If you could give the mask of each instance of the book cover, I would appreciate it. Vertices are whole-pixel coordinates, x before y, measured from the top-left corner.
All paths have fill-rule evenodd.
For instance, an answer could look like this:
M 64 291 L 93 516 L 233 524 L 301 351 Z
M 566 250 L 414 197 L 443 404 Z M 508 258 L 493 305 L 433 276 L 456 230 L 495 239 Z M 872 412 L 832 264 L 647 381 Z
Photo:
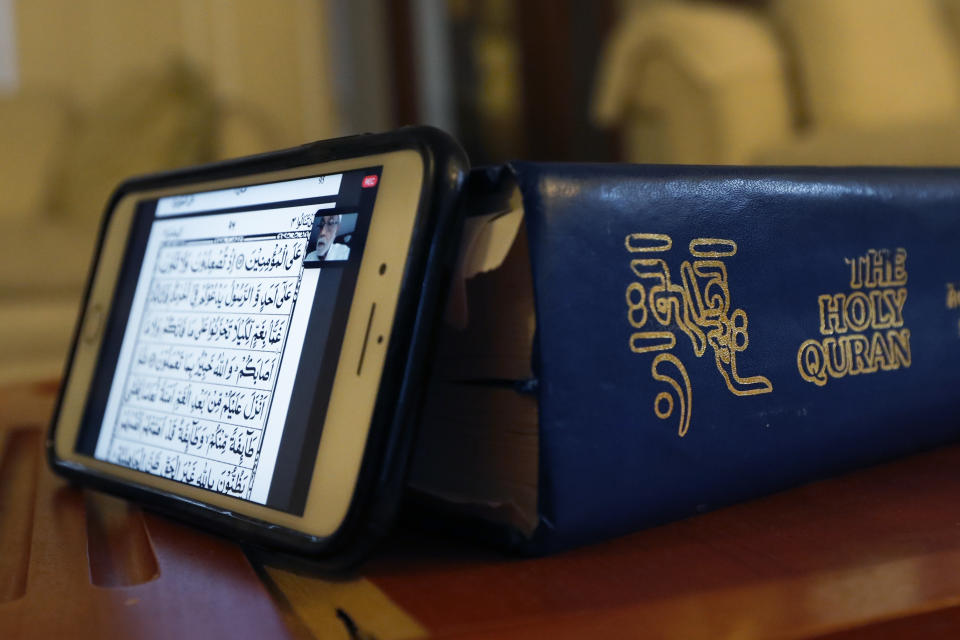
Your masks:
M 522 228 L 501 265 L 466 282 L 469 321 L 448 328 L 443 339 L 411 483 L 421 493 L 508 528 L 512 545 L 532 552 L 552 551 L 630 532 L 942 444 L 960 436 L 960 171 L 943 169 L 699 167 L 517 163 L 474 179 L 483 188 L 512 181 L 522 202 Z M 503 205 L 490 220 L 509 219 Z

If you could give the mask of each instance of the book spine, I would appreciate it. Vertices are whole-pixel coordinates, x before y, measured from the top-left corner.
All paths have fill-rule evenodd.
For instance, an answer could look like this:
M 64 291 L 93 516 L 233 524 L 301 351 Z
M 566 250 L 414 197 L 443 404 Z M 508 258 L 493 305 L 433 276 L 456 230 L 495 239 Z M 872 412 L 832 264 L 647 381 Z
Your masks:
M 535 290 L 540 388 L 540 528 L 530 548 L 545 551 L 621 534 L 948 442 L 960 436 L 960 172 L 945 170 L 848 169 L 843 170 L 554 165 L 514 165 L 523 196 Z

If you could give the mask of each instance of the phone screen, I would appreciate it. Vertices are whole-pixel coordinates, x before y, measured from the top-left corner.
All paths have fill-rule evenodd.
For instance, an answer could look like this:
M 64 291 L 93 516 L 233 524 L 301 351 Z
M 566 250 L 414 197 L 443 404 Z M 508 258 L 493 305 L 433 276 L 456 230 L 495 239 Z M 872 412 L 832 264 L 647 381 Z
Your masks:
M 106 462 L 293 513 L 303 512 L 382 169 L 378 166 L 347 172 L 139 201 L 92 385 L 75 451 Z

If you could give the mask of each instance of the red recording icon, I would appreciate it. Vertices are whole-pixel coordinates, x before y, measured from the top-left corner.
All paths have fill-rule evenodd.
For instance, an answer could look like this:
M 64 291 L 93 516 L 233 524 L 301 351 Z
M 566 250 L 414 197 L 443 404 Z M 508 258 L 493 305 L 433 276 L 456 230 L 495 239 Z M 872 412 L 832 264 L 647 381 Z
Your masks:
M 378 182 L 378 175 L 368 175 L 363 178 L 362 183 L 362 188 L 368 188 L 375 187 Z

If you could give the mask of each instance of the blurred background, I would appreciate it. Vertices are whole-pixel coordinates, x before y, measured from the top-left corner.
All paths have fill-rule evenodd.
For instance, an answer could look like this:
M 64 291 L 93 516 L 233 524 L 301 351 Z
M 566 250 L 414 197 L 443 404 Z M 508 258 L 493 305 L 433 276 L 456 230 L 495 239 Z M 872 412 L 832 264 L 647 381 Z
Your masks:
M 426 122 L 447 129 L 461 140 L 476 165 L 516 158 L 545 160 L 763 164 L 957 164 L 960 159 L 960 0 L 278 0 L 0 0 L 0 328 L 0 380 L 59 376 L 92 253 L 97 224 L 110 189 L 125 176 L 295 145 L 312 140 Z

